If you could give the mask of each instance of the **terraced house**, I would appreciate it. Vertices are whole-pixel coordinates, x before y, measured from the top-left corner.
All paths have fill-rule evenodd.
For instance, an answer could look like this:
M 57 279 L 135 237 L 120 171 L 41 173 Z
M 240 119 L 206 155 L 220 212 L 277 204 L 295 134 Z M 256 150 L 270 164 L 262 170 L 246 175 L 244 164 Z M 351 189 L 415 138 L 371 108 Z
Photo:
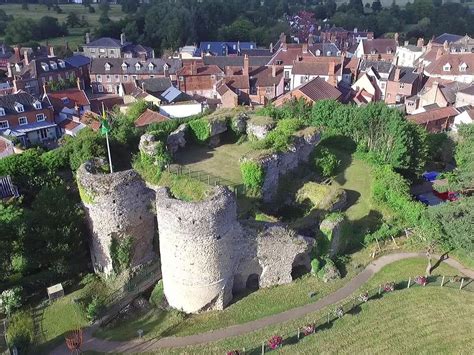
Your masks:
M 57 126 L 54 121 L 54 116 L 53 109 L 47 100 L 40 100 L 25 92 L 20 92 L 12 95 L 0 96 L 0 135 L 18 139 L 23 146 L 29 146 L 35 144 L 44 144 L 53 141 L 57 138 Z
M 90 74 L 91 86 L 94 93 L 107 93 L 120 94 L 125 91 L 123 85 L 134 83 L 136 80 L 140 80 L 163 77 L 169 77 L 172 82 L 176 81 L 176 75 L 177 71 L 181 66 L 181 61 L 178 59 L 171 59 L 166 61 L 162 59 L 156 58 L 145 60 L 141 60 L 137 58 L 129 58 L 125 59 L 119 58 L 94 58 L 91 63 Z

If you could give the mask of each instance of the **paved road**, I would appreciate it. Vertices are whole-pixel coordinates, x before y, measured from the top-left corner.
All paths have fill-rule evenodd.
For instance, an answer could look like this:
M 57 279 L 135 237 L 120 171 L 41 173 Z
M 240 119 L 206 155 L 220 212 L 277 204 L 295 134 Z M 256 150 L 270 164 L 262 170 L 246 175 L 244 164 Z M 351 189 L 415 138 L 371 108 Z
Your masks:
M 82 350 L 93 350 L 101 352 L 140 352 L 151 351 L 155 349 L 171 347 L 182 347 L 203 344 L 248 333 L 273 325 L 297 319 L 343 300 L 351 295 L 377 272 L 383 267 L 394 262 L 404 259 L 416 257 L 425 257 L 425 253 L 394 253 L 376 259 L 361 272 L 341 288 L 314 303 L 291 309 L 287 311 L 269 316 L 253 321 L 199 334 L 181 337 L 168 337 L 143 341 L 138 340 L 124 341 L 122 342 L 105 340 L 92 337 L 95 328 L 88 328 L 84 333 L 84 342 Z M 454 259 L 447 259 L 443 261 L 458 270 L 461 273 L 471 278 L 474 278 L 474 271 L 466 268 Z M 52 354 L 57 355 L 70 354 L 64 344 L 54 350 Z M 439 256 L 433 254 L 433 260 L 439 259 Z

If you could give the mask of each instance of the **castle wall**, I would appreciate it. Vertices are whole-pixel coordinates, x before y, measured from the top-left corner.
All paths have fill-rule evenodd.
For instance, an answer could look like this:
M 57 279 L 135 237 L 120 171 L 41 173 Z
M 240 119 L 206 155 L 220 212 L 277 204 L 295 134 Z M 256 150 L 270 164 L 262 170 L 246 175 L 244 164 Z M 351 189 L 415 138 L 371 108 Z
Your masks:
M 94 271 L 109 274 L 113 271 L 110 250 L 112 239 L 122 240 L 127 237 L 132 237 L 131 268 L 142 264 L 152 259 L 154 255 L 153 248 L 153 241 L 155 226 L 155 218 L 152 212 L 152 203 L 155 197 L 154 191 L 148 188 L 136 171 L 130 170 L 108 174 L 100 173 L 97 167 L 100 161 L 94 160 L 84 164 L 77 170 L 77 180 L 87 215 L 88 224 L 91 231 L 92 237 L 90 248 Z

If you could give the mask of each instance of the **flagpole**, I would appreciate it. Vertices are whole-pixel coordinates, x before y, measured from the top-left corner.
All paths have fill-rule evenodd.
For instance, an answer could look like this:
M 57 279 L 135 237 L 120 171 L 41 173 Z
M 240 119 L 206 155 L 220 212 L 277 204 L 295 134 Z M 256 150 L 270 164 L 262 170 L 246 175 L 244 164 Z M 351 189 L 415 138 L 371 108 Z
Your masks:
M 108 136 L 108 135 L 107 131 L 105 135 L 106 137 L 106 141 L 108 153 L 109 163 L 110 169 L 110 173 L 113 173 L 113 170 L 111 156 L 110 148 Z

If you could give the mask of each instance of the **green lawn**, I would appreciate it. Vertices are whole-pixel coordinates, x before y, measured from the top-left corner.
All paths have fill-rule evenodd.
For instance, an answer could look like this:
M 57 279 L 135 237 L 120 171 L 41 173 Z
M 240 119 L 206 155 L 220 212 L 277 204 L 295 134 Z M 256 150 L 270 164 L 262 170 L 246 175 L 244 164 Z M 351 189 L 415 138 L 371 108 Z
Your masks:
M 244 142 L 241 144 L 224 144 L 214 148 L 209 148 L 208 146 L 192 145 L 187 147 L 175 155 L 174 160 L 175 163 L 186 166 L 195 171 L 202 171 L 227 180 L 236 184 L 242 184 L 239 159 L 248 152 L 252 150 L 250 142 Z
M 424 288 L 417 287 L 388 294 L 377 300 L 372 300 L 362 306 L 358 314 L 347 314 L 340 320 L 335 321 L 331 327 L 303 340 L 298 345 L 288 345 L 282 348 L 282 352 L 296 354 L 312 354 L 316 352 L 347 353 L 379 353 L 383 350 L 393 353 L 419 353 L 426 343 L 425 353 L 457 353 L 466 346 L 472 337 L 471 332 L 474 325 L 474 305 L 471 292 L 461 291 L 455 288 L 429 286 Z M 227 339 L 209 344 L 156 352 L 165 354 L 200 353 L 222 353 L 234 349 L 254 349 L 251 353 L 259 354 L 259 348 L 264 340 L 277 333 L 285 338 L 295 334 L 297 328 L 322 317 L 335 308 L 331 306 L 325 309 L 308 315 L 300 319 L 280 324 L 241 336 Z M 410 276 L 423 274 L 426 266 L 426 258 L 413 258 L 394 263 L 384 268 L 361 289 L 371 289 L 381 282 L 406 280 Z M 432 274 L 457 275 L 458 271 L 442 263 Z

